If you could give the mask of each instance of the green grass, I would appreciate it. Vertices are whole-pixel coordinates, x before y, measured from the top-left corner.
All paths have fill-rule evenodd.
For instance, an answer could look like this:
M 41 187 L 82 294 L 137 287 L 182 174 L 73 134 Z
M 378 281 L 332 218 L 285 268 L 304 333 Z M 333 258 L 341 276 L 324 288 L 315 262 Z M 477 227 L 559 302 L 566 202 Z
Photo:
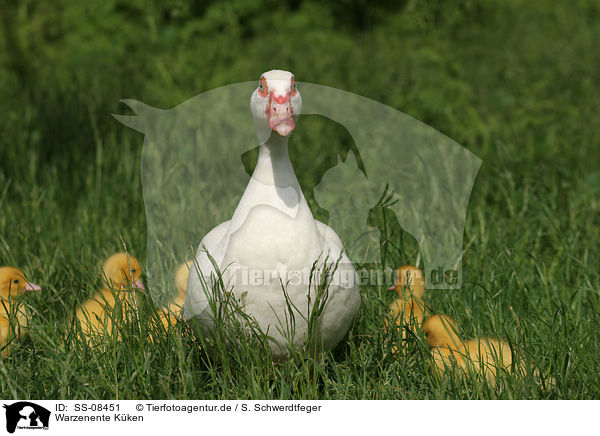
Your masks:
M 31 0 L 7 7 L 0 23 L 0 264 L 20 265 L 44 291 L 25 300 L 33 315 L 26 337 L 12 345 L 10 356 L 0 360 L 0 397 L 5 398 L 284 398 L 325 399 L 538 398 L 595 399 L 599 397 L 600 313 L 600 143 L 595 126 L 600 125 L 600 61 L 594 47 L 600 36 L 598 4 L 590 1 L 543 5 L 516 0 L 505 2 L 407 2 L 387 12 L 375 8 L 366 15 L 341 12 L 308 0 L 273 7 L 273 14 L 263 14 L 264 3 L 237 9 L 212 3 L 203 10 L 190 10 L 176 2 L 154 3 L 108 1 L 83 7 L 63 0 L 56 9 Z M 556 387 L 542 390 L 531 375 L 502 377 L 496 385 L 463 379 L 436 380 L 430 373 L 428 351 L 422 337 L 409 336 L 405 354 L 395 358 L 382 324 L 392 298 L 383 287 L 364 287 L 360 312 L 345 341 L 335 351 L 313 358 L 307 353 L 275 365 L 261 352 L 260 337 L 233 348 L 216 363 L 199 350 L 197 339 L 185 325 L 168 334 L 153 324 L 154 306 L 146 300 L 140 308 L 141 323 L 124 323 L 123 342 L 110 341 L 94 350 L 69 336 L 73 309 L 101 285 L 99 266 L 106 255 L 126 247 L 143 261 L 146 248 L 146 226 L 139 168 L 143 138 L 112 119 L 110 113 L 127 113 L 118 100 L 131 97 L 158 107 L 170 107 L 214 86 L 253 79 L 274 66 L 292 70 L 300 80 L 334 86 L 380 101 L 424 121 L 484 159 L 469 204 L 464 238 L 463 287 L 456 291 L 429 291 L 425 298 L 434 311 L 452 316 L 466 337 L 492 335 L 507 339 L 518 357 L 556 379 Z M 350 148 L 352 139 L 337 124 L 315 117 L 302 120 L 290 144 L 293 163 L 310 203 L 319 175 L 336 161 L 336 152 Z M 393 225 L 387 233 L 386 267 L 413 262 L 419 251 L 412 237 Z M 360 10 L 362 2 L 347 2 L 345 10 Z

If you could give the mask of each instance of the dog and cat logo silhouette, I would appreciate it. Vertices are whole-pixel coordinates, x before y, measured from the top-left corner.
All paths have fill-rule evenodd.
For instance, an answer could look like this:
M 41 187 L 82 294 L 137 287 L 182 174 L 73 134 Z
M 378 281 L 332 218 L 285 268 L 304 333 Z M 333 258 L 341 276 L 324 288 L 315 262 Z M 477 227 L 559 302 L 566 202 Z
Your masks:
M 23 402 L 17 402 L 10 405 L 4 405 L 6 416 L 6 429 L 10 434 L 14 433 L 17 428 L 22 429 L 48 429 L 51 412 L 45 408 L 34 403 L 22 401 Z

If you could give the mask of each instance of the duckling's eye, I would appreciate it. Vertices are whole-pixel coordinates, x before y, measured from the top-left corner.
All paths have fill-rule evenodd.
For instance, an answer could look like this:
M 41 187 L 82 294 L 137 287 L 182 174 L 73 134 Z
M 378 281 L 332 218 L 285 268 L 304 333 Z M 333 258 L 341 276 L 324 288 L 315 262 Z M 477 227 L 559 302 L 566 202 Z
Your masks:
M 132 273 L 135 274 L 136 273 L 136 269 L 132 269 Z
M 21 282 L 17 279 L 16 279 L 12 282 L 15 284 L 19 284 Z

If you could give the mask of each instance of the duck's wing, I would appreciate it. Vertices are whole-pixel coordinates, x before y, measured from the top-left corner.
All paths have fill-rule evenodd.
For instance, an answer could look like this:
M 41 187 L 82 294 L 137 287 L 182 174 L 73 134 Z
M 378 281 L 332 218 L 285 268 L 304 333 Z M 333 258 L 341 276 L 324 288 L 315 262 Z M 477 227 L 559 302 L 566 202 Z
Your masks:
M 340 238 L 335 231 L 335 230 L 326 224 L 318 220 L 315 220 L 316 226 L 320 234 L 323 239 L 326 246 L 335 247 L 341 251 L 343 247 L 343 244 Z
M 184 317 L 187 319 L 195 317 L 202 317 L 209 307 L 211 301 L 215 301 L 215 295 L 214 290 L 221 274 L 220 267 L 222 263 L 227 243 L 224 239 L 231 222 L 229 220 L 220 224 L 210 231 L 202 240 L 200 244 L 190 270 L 184 307 Z M 206 313 L 207 317 L 211 313 Z

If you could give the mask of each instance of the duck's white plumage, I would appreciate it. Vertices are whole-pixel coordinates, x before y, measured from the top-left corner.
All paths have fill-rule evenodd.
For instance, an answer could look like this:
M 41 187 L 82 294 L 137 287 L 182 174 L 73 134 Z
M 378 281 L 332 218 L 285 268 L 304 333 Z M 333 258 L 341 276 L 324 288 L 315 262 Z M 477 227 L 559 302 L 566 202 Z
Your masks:
M 314 264 L 318 259 L 317 270 L 322 269 L 324 260 L 331 264 L 339 262 L 331 281 L 327 305 L 320 318 L 318 334 L 323 348 L 328 349 L 336 345 L 347 332 L 360 304 L 357 275 L 350 261 L 343 252 L 342 243 L 333 229 L 314 219 L 302 192 L 289 158 L 287 144 L 288 136 L 295 127 L 295 119 L 301 112 L 301 99 L 292 74 L 281 70 L 274 70 L 263 74 L 257 88 L 251 97 L 251 107 L 261 145 L 256 169 L 230 221 L 222 223 L 209 232 L 203 239 L 196 255 L 195 266 L 191 268 L 184 311 L 186 318 L 197 318 L 209 326 L 212 315 L 209 302 L 213 295 L 206 295 L 203 283 L 210 283 L 214 268 L 206 252 L 212 257 L 222 274 L 227 289 L 233 288 L 233 292 L 240 300 L 246 313 L 254 318 L 262 330 L 268 332 L 274 357 L 279 358 L 286 356 L 286 338 L 280 333 L 288 331 L 285 324 L 288 307 L 279 277 L 284 277 L 285 290 L 296 308 L 303 313 L 295 315 L 295 334 L 293 340 L 295 346 L 302 346 L 307 336 L 307 323 L 302 319 L 308 315 L 309 278 Z M 315 285 L 309 290 L 314 303 Z

